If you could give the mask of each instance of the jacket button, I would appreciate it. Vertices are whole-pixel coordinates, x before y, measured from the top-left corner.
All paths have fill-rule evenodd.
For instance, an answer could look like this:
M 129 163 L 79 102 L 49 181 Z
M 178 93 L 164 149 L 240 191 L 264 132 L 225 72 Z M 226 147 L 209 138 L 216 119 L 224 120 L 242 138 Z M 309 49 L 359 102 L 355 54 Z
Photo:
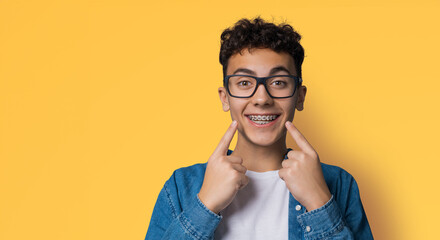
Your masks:
M 300 211 L 302 207 L 300 206 L 302 205 L 296 205 L 295 209 L 298 211 Z
M 306 226 L 306 231 L 309 232 L 311 231 L 311 227 L 310 226 Z

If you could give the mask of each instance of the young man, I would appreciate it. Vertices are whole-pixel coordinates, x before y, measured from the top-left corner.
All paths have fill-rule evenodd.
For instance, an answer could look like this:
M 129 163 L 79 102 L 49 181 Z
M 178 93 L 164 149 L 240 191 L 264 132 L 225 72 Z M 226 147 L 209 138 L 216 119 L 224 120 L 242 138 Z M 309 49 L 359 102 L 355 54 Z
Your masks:
M 299 42 L 301 37 L 289 24 L 277 25 L 266 22 L 260 18 L 256 18 L 251 21 L 246 19 L 239 20 L 233 28 L 225 30 L 221 36 L 220 62 L 223 66 L 224 84 L 218 91 L 224 111 L 230 111 L 233 122 L 206 163 L 194 165 L 176 170 L 160 192 L 152 215 L 146 239 L 309 239 L 373 239 L 361 201 L 357 185 L 353 177 L 341 168 L 321 163 L 317 153 L 293 124 L 295 109 L 302 111 L 307 88 L 302 85 L 301 68 L 305 52 Z M 287 132 L 293 137 L 299 148 L 294 150 L 286 147 L 286 136 Z M 238 129 L 237 145 L 233 151 L 229 150 L 229 144 Z

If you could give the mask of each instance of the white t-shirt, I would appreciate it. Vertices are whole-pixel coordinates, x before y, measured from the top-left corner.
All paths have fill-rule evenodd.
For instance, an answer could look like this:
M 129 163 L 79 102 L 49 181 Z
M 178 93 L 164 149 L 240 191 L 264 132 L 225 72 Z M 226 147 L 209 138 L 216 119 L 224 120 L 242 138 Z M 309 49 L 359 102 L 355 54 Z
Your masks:
M 249 183 L 243 189 L 239 190 L 230 205 L 221 211 L 222 219 L 215 232 L 214 239 L 231 240 L 265 240 L 269 239 L 278 240 L 288 240 L 288 214 L 289 192 L 284 181 L 278 175 L 279 170 L 263 172 L 256 172 L 247 170 L 246 174 L 249 178 Z

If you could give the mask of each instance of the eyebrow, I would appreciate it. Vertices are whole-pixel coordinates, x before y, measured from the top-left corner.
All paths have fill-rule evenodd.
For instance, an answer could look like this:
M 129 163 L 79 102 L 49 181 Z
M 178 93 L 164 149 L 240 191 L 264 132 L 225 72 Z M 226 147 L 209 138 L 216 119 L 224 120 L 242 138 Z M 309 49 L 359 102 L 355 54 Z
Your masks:
M 290 76 L 291 75 L 290 71 L 288 69 L 283 66 L 278 66 L 273 68 L 272 68 L 269 74 L 270 75 L 274 75 L 276 73 L 283 71 L 287 72 Z M 238 68 L 232 73 L 235 74 L 236 74 L 240 72 L 243 73 L 252 75 L 256 75 L 256 73 L 252 70 L 245 68 Z

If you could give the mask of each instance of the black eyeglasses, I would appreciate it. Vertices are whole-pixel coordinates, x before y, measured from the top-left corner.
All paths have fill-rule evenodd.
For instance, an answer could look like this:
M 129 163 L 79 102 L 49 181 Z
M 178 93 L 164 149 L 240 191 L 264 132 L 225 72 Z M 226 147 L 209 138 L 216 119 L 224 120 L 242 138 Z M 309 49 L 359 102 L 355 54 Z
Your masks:
M 247 98 L 252 97 L 255 93 L 259 85 L 263 84 L 267 92 L 271 98 L 287 98 L 292 97 L 295 93 L 297 87 L 302 83 L 302 79 L 299 77 L 291 75 L 277 75 L 265 77 L 257 77 L 249 75 L 227 75 L 224 79 L 224 85 L 229 93 L 232 97 L 241 98 Z

